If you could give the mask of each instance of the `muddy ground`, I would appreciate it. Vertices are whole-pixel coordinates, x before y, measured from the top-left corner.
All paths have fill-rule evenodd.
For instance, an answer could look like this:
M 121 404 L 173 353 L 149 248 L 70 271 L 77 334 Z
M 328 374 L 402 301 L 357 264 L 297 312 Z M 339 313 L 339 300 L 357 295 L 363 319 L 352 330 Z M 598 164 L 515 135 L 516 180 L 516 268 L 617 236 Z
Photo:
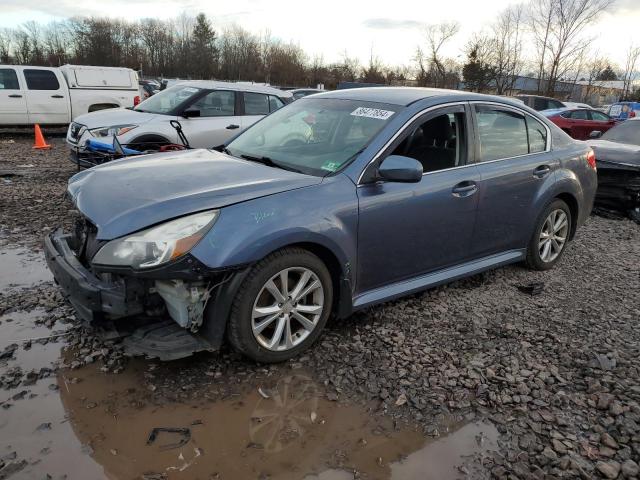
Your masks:
M 117 345 L 101 343 L 78 323 L 53 283 L 41 256 L 41 238 L 48 230 L 69 223 L 69 213 L 61 200 L 66 180 L 74 171 L 61 137 L 50 138 L 52 151 L 32 151 L 30 136 L 0 134 L 0 479 L 299 479 L 596 478 L 639 478 L 640 448 L 640 226 L 630 221 L 591 217 L 554 271 L 539 273 L 513 265 L 369 310 L 344 321 L 330 323 L 321 339 L 306 355 L 281 365 L 264 367 L 247 361 L 227 349 L 171 363 L 124 358 Z M 544 282 L 543 293 L 533 297 L 516 288 L 534 282 Z M 157 432 L 152 442 L 149 436 L 157 426 L 174 430 Z

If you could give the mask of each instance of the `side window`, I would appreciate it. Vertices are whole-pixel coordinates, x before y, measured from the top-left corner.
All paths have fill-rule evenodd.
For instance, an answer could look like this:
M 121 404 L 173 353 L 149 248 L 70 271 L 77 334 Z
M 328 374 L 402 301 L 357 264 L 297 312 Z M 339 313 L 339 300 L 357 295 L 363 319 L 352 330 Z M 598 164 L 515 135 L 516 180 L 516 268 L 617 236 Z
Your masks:
M 269 99 L 267 95 L 255 93 L 244 92 L 245 114 L 248 115 L 269 115 Z
M 582 109 L 578 109 L 580 110 L 576 110 L 571 113 L 571 117 L 572 119 L 581 120 L 587 120 L 589 119 L 587 110 Z
M 527 115 L 526 118 L 529 142 L 529 153 L 537 153 L 546 151 L 547 137 L 547 130 L 543 124 L 532 116 Z
M 424 172 L 432 172 L 451 168 L 465 164 L 467 156 L 466 145 L 465 115 L 462 111 L 458 113 L 449 113 L 438 115 L 427 120 L 413 128 L 391 154 L 407 156 L 415 159 L 422 163 Z
M 235 93 L 231 91 L 224 91 L 213 91 L 201 98 L 192 105 L 191 108 L 195 108 L 200 110 L 200 117 L 233 116 L 235 113 Z
M 284 102 L 279 98 L 275 96 L 271 95 L 269 95 L 269 108 L 270 112 L 273 112 L 284 106 Z
M 60 87 L 58 80 L 54 72 L 48 70 L 28 69 L 24 69 L 24 74 L 28 90 L 58 90 Z
M 19 86 L 18 79 L 16 73 L 14 69 L 0 69 L 0 89 L 9 90 L 19 90 Z
M 527 126 L 523 115 L 512 111 L 485 106 L 476 106 L 476 114 L 480 144 L 480 161 L 488 161 L 524 155 L 529 153 Z
M 593 119 L 591 120 L 608 122 L 610 119 L 608 116 L 601 112 L 593 111 L 590 112 L 592 118 Z
M 553 100 L 549 100 L 549 107 L 547 108 L 555 109 L 564 108 L 564 104 L 563 104 L 560 102 Z
M 547 100 L 543 98 L 534 97 L 533 108 L 538 111 L 549 109 L 549 104 Z

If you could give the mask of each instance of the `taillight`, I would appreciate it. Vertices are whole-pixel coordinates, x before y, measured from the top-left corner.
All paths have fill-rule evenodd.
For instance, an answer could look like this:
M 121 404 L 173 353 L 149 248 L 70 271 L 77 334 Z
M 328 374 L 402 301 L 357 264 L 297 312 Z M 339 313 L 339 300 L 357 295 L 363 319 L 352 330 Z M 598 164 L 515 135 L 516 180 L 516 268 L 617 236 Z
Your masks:
M 589 150 L 586 157 L 587 162 L 590 168 L 596 170 L 596 159 L 595 152 L 591 149 L 589 149 Z
M 140 102 L 140 96 L 135 96 L 134 99 L 134 106 L 137 106 Z
M 633 118 L 636 117 L 636 112 L 633 110 L 631 110 L 629 114 L 629 118 Z

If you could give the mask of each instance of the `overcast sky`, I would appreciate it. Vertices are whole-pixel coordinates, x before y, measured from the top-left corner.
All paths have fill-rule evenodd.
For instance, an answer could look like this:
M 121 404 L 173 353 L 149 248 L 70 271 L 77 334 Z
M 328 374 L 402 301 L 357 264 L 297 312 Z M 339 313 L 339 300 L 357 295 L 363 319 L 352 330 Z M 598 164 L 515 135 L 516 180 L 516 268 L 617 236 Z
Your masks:
M 0 27 L 14 27 L 28 20 L 44 22 L 76 15 L 105 16 L 133 19 L 148 17 L 165 18 L 175 17 L 184 12 L 194 15 L 202 10 L 209 16 L 218 30 L 231 23 L 236 23 L 255 33 L 270 31 L 272 36 L 296 42 L 310 54 L 322 54 L 327 62 L 339 60 L 345 49 L 350 56 L 357 56 L 365 63 L 368 59 L 371 51 L 385 63 L 397 65 L 410 63 L 417 45 L 424 41 L 423 24 L 455 20 L 461 24 L 461 30 L 448 49 L 447 54 L 456 57 L 472 33 L 493 20 L 500 11 L 516 0 L 459 0 L 449 1 L 419 0 L 372 0 L 368 1 L 326 0 L 312 2 L 297 0 L 208 0 L 0 0 Z M 640 43 L 640 0 L 618 0 L 589 32 L 596 39 L 592 46 L 620 65 L 624 62 L 625 50 L 634 37 Z

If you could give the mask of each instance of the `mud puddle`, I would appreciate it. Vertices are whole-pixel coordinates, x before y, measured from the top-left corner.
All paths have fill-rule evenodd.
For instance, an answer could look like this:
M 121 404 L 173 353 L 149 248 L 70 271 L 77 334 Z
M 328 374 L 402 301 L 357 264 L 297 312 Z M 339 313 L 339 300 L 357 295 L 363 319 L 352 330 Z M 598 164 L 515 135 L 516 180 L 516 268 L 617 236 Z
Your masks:
M 0 291 L 7 291 L 12 289 L 30 287 L 43 282 L 52 281 L 53 277 L 47 267 L 43 254 L 38 254 L 21 247 L 6 246 L 0 250 Z
M 340 404 L 326 400 L 321 389 L 306 372 L 293 370 L 281 375 L 265 378 L 222 400 L 208 400 L 205 391 L 201 401 L 186 403 L 167 403 L 142 386 L 146 363 L 139 361 L 130 366 L 124 374 L 105 376 L 95 368 L 87 368 L 59 375 L 60 396 L 75 434 L 110 479 L 151 478 L 188 479 L 316 479 L 336 480 L 353 477 L 356 471 L 363 478 L 419 480 L 459 478 L 462 474 L 457 468 L 472 457 L 497 448 L 497 433 L 493 427 L 480 423 L 451 425 L 451 433 L 435 440 L 409 428 L 396 429 L 390 419 L 372 415 L 366 407 Z M 65 375 L 75 375 L 72 381 Z

